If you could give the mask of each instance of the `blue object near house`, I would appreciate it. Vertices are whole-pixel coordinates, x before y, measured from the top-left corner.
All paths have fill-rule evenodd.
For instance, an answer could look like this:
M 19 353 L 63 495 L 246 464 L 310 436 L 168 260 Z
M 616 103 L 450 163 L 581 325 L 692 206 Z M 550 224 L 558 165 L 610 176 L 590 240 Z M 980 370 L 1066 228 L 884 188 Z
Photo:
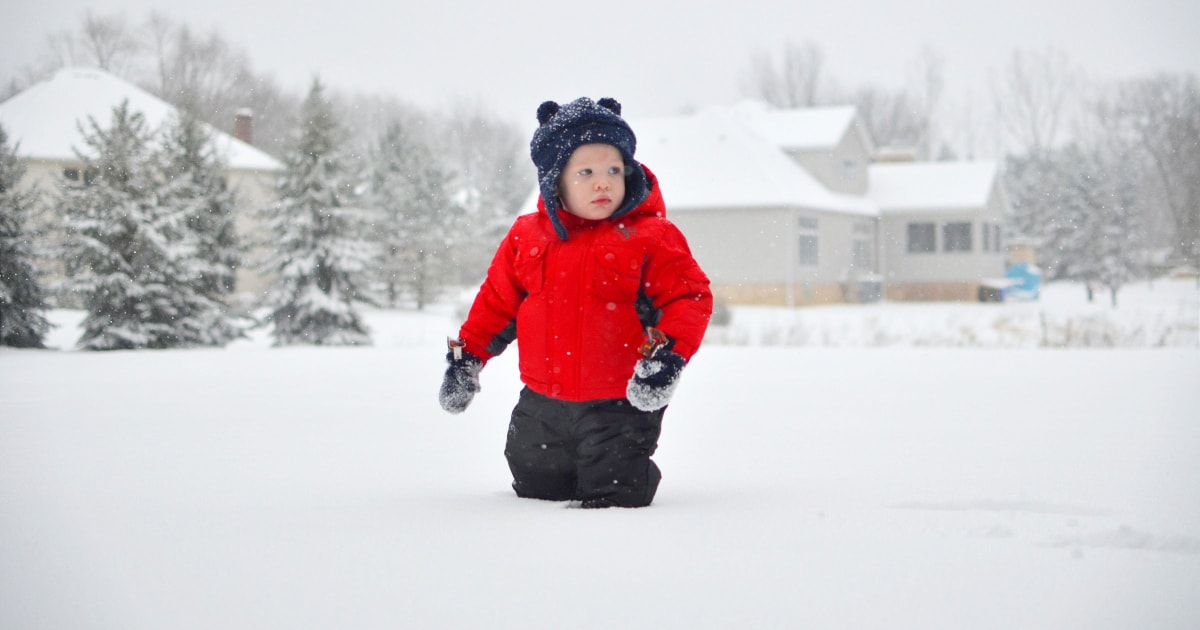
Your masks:
M 1006 277 L 1015 282 L 1005 290 L 1005 298 L 1020 300 L 1035 300 L 1039 299 L 1042 274 L 1038 267 L 1029 263 L 1020 262 L 1012 264 L 1007 268 Z

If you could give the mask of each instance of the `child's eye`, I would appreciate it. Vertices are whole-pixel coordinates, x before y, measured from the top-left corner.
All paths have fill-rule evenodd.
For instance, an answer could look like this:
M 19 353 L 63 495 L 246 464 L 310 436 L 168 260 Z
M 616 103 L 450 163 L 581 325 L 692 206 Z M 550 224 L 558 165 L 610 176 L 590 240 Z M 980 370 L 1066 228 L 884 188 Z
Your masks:
M 621 167 L 614 166 L 609 168 L 608 172 L 610 175 L 614 175 L 623 174 L 624 169 Z
M 577 173 L 581 176 L 588 176 L 592 174 L 592 169 L 588 168 L 586 168 L 581 170 Z

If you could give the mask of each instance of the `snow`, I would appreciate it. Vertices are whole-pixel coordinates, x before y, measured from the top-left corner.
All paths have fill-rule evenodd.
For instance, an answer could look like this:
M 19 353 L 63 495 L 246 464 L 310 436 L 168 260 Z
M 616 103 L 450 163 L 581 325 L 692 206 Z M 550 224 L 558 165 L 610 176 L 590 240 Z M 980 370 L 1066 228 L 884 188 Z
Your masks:
M 1080 288 L 1048 286 L 1042 303 L 989 305 L 873 305 L 793 310 L 737 309 L 726 333 L 746 338 L 743 346 L 709 342 L 686 369 L 666 419 L 658 456 L 665 477 L 654 505 L 643 510 L 584 510 L 512 496 L 502 451 L 508 415 L 518 392 L 515 349 L 492 362 L 482 373 L 482 390 L 466 413 L 452 417 L 437 407 L 446 334 L 457 329 L 453 304 L 425 314 L 373 311 L 366 316 L 377 345 L 370 348 L 271 348 L 264 330 L 223 350 L 110 352 L 1 350 L 0 366 L 0 627 L 7 628 L 674 628 L 1195 628 L 1200 620 L 1200 424 L 1200 353 L 1195 339 L 1170 349 L 1041 349 L 1032 346 L 948 348 L 903 341 L 886 348 L 776 345 L 767 331 L 800 313 L 819 337 L 833 338 L 857 307 L 903 339 L 923 336 L 927 320 L 987 327 L 996 313 L 1042 309 L 1058 318 L 1129 311 L 1196 322 L 1197 287 L 1194 280 L 1126 288 L 1120 309 L 1085 302 Z M 60 328 L 50 341 L 63 346 L 79 331 Z M 56 310 L 54 320 L 70 327 L 81 314 Z
M 809 172 L 776 146 L 754 134 L 730 112 L 714 108 L 686 116 L 638 119 L 629 121 L 638 138 L 637 159 L 649 167 L 661 181 L 672 183 L 662 190 L 668 206 L 676 212 L 686 212 L 692 209 L 769 207 L 774 208 L 801 207 L 870 216 L 878 214 L 878 209 L 869 199 L 831 192 L 812 176 Z
M 869 167 L 870 190 L 867 195 L 879 205 L 881 212 L 922 210 L 936 212 L 950 210 L 973 210 L 986 206 L 993 190 L 998 172 L 996 163 L 988 161 L 972 162 L 945 162 L 874 164 Z
M 904 347 L 1058 348 L 1063 347 L 1197 347 L 1200 336 L 1200 299 L 1195 278 L 1171 281 L 1137 282 L 1125 285 L 1118 293 L 1118 308 L 1112 308 L 1109 291 L 1097 288 L 1093 302 L 1088 302 L 1083 284 L 1054 282 L 1038 301 L 1012 301 L 1002 305 L 978 303 L 946 303 L 935 306 L 923 303 L 888 302 L 867 305 L 843 304 L 797 309 L 762 307 L 737 307 L 731 326 L 711 328 L 706 341 L 741 346 Z
M 174 112 L 174 107 L 138 87 L 102 70 L 89 68 L 63 68 L 50 79 L 39 83 L 0 104 L 0 122 L 9 132 L 20 157 L 43 160 L 76 160 L 74 149 L 86 150 L 81 124 L 87 130 L 89 116 L 104 129 L 111 123 L 112 109 L 127 99 L 131 111 L 143 113 L 149 128 L 155 130 L 163 126 Z M 214 136 L 218 154 L 232 169 L 276 171 L 282 169 L 282 165 L 268 154 L 231 136 L 206 126 Z
M 731 113 L 757 135 L 778 147 L 790 150 L 807 151 L 835 149 L 851 129 L 856 117 L 856 108 L 852 106 L 812 107 L 782 110 L 775 109 L 760 101 L 744 101 L 730 108 Z

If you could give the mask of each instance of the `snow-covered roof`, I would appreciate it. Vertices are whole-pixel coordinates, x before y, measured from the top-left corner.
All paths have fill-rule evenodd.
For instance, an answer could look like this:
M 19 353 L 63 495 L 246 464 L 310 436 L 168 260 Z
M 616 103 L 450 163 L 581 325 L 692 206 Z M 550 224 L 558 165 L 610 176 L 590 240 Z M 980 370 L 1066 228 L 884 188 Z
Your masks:
M 988 161 L 973 162 L 940 162 L 876 164 L 869 167 L 869 188 L 868 195 L 878 206 L 882 212 L 942 211 L 983 208 L 988 202 L 998 173 L 996 162 Z
M 804 151 L 832 149 L 839 145 L 854 123 L 856 112 L 855 106 L 814 107 L 799 109 L 774 109 L 762 102 L 746 101 L 733 107 L 730 112 L 749 129 L 761 138 L 783 149 Z
M 723 110 L 706 110 L 690 116 L 630 120 L 638 138 L 637 159 L 653 170 L 660 180 L 668 211 L 711 208 L 796 207 L 859 214 L 877 215 L 878 210 L 869 199 L 834 193 L 827 189 L 806 170 L 771 143 L 750 131 L 733 115 Z
M 987 206 L 998 172 L 995 162 L 938 162 L 879 164 L 868 167 L 869 191 L 863 196 L 841 194 L 829 190 L 806 169 L 786 153 L 785 149 L 834 148 L 856 120 L 854 107 L 833 107 L 798 110 L 774 110 L 752 101 L 729 108 L 710 108 L 691 115 L 629 120 L 638 137 L 637 159 L 653 170 L 660 180 L 668 213 L 702 209 L 801 208 L 877 217 L 883 212 L 974 210 Z M 536 210 L 537 188 L 523 206 L 524 213 Z
M 0 104 L 0 122 L 6 129 L 13 143 L 19 143 L 18 154 L 23 158 L 54 160 L 75 160 L 75 148 L 83 149 L 86 145 L 79 126 L 86 127 L 89 116 L 104 128 L 110 123 L 113 107 L 128 99 L 130 110 L 142 113 L 150 129 L 164 125 L 175 111 L 173 106 L 136 86 L 106 72 L 97 69 L 67 68 L 59 71 L 50 79 L 34 85 Z M 219 156 L 233 170 L 280 170 L 283 165 L 270 155 L 230 135 L 210 127 Z

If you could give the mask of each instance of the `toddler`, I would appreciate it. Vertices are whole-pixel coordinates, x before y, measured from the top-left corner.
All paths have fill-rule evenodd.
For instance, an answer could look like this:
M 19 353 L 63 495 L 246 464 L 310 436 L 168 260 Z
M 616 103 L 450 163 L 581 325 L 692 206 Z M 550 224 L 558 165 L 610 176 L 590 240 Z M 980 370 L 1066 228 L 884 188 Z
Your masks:
M 518 217 L 498 249 L 457 339 L 451 340 L 447 368 L 439 397 L 442 407 L 453 414 L 464 411 L 480 388 L 478 376 L 485 363 L 518 339 L 520 376 L 525 386 L 512 413 L 505 451 L 517 496 L 560 501 L 578 501 L 584 507 L 641 507 L 651 504 L 662 475 L 651 458 L 657 447 L 663 415 L 682 371 L 700 345 L 713 309 L 709 281 L 694 259 L 682 233 L 667 219 L 662 195 L 653 172 L 635 160 L 636 139 L 616 100 L 581 98 L 565 105 L 545 101 L 536 112 L 540 125 L 529 145 L 539 180 L 538 212 Z

